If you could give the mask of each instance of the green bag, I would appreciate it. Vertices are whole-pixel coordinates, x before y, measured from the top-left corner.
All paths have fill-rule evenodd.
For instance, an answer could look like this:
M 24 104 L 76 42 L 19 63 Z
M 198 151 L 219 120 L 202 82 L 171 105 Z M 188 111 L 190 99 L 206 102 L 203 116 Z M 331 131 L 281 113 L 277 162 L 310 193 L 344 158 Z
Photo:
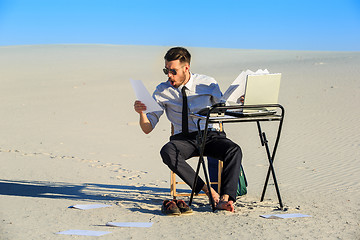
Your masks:
M 207 156 L 208 162 L 208 166 L 210 178 L 211 183 L 212 182 L 217 182 L 218 180 L 218 160 L 214 158 L 208 157 Z M 241 165 L 239 178 L 238 183 L 237 196 L 241 196 L 247 194 L 247 182 L 242 165 Z M 211 184 L 211 186 L 215 189 L 217 189 L 217 184 Z
M 239 178 L 238 184 L 237 195 L 238 196 L 246 195 L 247 193 L 247 182 L 243 169 L 243 167 L 241 166 Z

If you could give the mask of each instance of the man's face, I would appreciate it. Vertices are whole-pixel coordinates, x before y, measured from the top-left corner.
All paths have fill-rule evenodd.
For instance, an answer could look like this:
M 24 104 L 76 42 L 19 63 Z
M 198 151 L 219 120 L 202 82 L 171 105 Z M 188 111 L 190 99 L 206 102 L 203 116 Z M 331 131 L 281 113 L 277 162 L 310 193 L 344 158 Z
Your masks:
M 189 69 L 190 67 L 188 63 L 180 63 L 180 61 L 178 60 L 176 60 L 172 61 L 165 61 L 165 69 L 169 70 L 167 75 L 169 81 L 173 87 L 177 88 L 182 85 L 187 83 L 186 82 L 189 80 Z M 175 71 L 175 72 L 173 71 L 174 69 Z M 177 72 L 176 73 L 176 74 L 173 73 Z

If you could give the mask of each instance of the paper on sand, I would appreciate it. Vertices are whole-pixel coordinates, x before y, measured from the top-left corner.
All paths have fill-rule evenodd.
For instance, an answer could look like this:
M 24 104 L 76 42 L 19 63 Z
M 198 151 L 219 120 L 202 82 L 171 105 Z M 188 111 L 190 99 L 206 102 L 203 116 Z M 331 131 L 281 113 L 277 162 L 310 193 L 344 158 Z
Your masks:
M 143 112 L 145 112 L 145 113 L 157 111 L 162 111 L 162 109 L 156 102 L 152 97 L 145 87 L 142 81 L 140 80 L 133 80 L 131 79 L 130 81 L 135 92 L 136 98 L 146 105 L 147 110 Z
M 112 207 L 112 205 L 98 204 L 86 204 L 84 205 L 75 205 L 68 207 L 70 208 L 74 208 L 84 210 L 99 208 L 110 207 Z
M 105 225 L 115 227 L 147 227 L 145 228 L 150 227 L 153 225 L 153 222 L 109 222 Z
M 83 230 L 66 230 L 68 231 L 64 231 L 56 233 L 57 234 L 70 235 L 74 235 L 91 236 L 101 236 L 112 232 L 104 231 L 99 231 Z
M 311 217 L 310 215 L 306 215 L 298 213 L 293 213 L 295 214 L 280 214 L 264 215 L 260 215 L 260 217 L 261 217 L 269 219 L 281 219 L 290 218 L 307 217 Z

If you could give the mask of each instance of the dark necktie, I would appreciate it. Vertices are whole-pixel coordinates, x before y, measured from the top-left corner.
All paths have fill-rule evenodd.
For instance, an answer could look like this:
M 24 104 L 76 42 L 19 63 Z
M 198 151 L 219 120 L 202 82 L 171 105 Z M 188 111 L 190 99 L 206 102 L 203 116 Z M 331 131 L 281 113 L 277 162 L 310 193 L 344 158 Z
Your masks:
M 188 134 L 189 133 L 188 126 L 188 108 L 186 92 L 185 91 L 186 87 L 184 86 L 183 86 L 181 91 L 183 99 L 182 116 L 182 131 L 184 134 Z

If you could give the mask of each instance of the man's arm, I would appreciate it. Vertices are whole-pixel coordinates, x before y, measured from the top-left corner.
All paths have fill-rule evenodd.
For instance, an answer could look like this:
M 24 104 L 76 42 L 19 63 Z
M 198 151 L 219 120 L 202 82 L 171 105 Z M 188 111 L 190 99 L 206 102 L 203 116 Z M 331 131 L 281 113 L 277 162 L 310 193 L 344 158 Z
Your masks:
M 146 110 L 146 106 L 142 102 L 137 100 L 136 102 L 135 100 L 134 107 L 135 111 L 140 114 L 140 119 L 139 123 L 141 128 L 145 134 L 149 134 L 153 129 L 153 128 L 147 116 L 144 112 Z

